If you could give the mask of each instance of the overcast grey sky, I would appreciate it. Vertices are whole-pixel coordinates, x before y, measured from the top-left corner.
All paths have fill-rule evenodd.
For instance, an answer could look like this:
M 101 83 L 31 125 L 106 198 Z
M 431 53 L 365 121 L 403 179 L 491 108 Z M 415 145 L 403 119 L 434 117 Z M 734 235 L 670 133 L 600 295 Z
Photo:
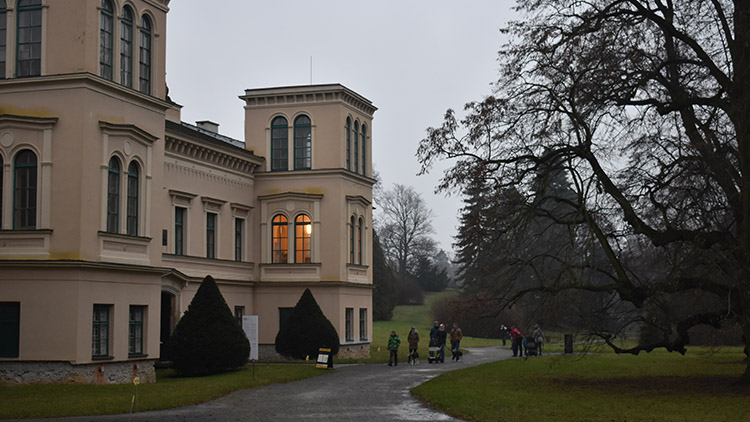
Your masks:
M 202 119 L 219 123 L 221 134 L 244 140 L 242 95 L 245 89 L 310 84 L 310 59 L 312 55 L 312 84 L 340 83 L 367 98 L 377 107 L 372 128 L 374 169 L 380 173 L 385 188 L 390 189 L 394 183 L 414 186 L 434 213 L 435 239 L 446 252 L 451 251 L 461 205 L 460 197 L 433 193 L 442 171 L 435 168 L 429 175 L 417 176 L 419 165 L 414 155 L 427 127 L 440 125 L 446 108 L 462 109 L 464 103 L 487 96 L 497 75 L 497 52 L 503 41 L 499 29 L 514 17 L 513 0 L 336 1 L 332 0 L 263 2 L 242 0 L 220 0 L 207 7 L 204 0 L 172 0 L 167 25 L 167 82 L 172 100 L 182 105 L 182 120 L 191 123 Z

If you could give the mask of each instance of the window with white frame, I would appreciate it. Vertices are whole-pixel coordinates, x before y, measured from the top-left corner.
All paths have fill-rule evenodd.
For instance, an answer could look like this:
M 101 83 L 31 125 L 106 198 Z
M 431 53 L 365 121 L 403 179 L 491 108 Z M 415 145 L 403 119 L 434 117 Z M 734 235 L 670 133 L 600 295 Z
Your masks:
M 144 323 L 146 311 L 146 306 L 141 306 L 131 305 L 129 311 L 129 325 L 128 352 L 129 356 L 139 356 L 144 354 Z
M 112 305 L 96 304 L 93 307 L 92 330 L 92 358 L 108 358 L 110 355 L 110 313 Z
M 367 313 L 367 308 L 359 308 L 359 328 L 360 340 L 368 340 L 367 325 L 368 318 Z
M 114 10 L 110 0 L 101 0 L 100 17 L 100 47 L 99 45 L 100 76 L 106 79 L 112 80 L 113 76 L 112 68 L 113 66 L 113 56 Z
M 353 328 L 353 315 L 354 308 L 345 308 L 345 341 L 354 341 Z
M 37 201 L 37 156 L 32 150 L 22 150 L 16 156 L 14 163 L 14 205 L 13 228 L 17 230 L 32 230 L 36 228 Z

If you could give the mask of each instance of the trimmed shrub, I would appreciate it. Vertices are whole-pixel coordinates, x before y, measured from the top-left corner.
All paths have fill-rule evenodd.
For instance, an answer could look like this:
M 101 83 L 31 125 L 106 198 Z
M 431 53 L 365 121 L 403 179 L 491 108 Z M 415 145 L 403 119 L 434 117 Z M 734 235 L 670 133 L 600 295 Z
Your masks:
M 275 344 L 276 352 L 285 357 L 295 359 L 304 359 L 308 356 L 312 358 L 317 356 L 320 348 L 330 348 L 332 356 L 338 353 L 339 345 L 339 337 L 336 330 L 330 321 L 325 317 L 310 290 L 306 288 L 298 302 L 276 336 Z
M 215 281 L 211 276 L 206 276 L 186 311 L 174 331 L 167 344 L 168 353 L 177 372 L 184 376 L 200 376 L 234 370 L 246 363 L 249 356 L 250 346 L 244 332 L 233 316 Z

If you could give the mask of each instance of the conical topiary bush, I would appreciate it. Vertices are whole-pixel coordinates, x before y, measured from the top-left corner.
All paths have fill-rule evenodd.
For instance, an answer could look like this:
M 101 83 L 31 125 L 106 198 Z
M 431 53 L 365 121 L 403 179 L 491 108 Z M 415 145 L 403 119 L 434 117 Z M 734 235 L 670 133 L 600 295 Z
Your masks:
M 324 315 L 309 289 L 306 288 L 295 307 L 277 334 L 275 343 L 276 351 L 282 356 L 294 359 L 304 359 L 308 356 L 317 357 L 320 348 L 331 348 L 331 355 L 337 354 L 339 347 L 339 337 L 333 325 Z
M 175 369 L 183 376 L 199 376 L 234 370 L 247 362 L 249 355 L 250 345 L 244 332 L 233 316 L 215 281 L 211 276 L 207 276 L 203 281 L 187 310 L 181 318 L 167 344 L 167 348 Z

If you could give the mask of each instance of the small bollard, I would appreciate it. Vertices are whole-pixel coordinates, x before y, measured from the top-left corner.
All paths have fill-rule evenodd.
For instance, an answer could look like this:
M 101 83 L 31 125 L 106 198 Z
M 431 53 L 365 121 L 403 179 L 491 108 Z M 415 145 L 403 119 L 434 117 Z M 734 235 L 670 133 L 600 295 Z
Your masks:
M 573 352 L 573 338 L 572 334 L 565 334 L 564 337 L 564 353 L 567 354 L 572 354 Z

